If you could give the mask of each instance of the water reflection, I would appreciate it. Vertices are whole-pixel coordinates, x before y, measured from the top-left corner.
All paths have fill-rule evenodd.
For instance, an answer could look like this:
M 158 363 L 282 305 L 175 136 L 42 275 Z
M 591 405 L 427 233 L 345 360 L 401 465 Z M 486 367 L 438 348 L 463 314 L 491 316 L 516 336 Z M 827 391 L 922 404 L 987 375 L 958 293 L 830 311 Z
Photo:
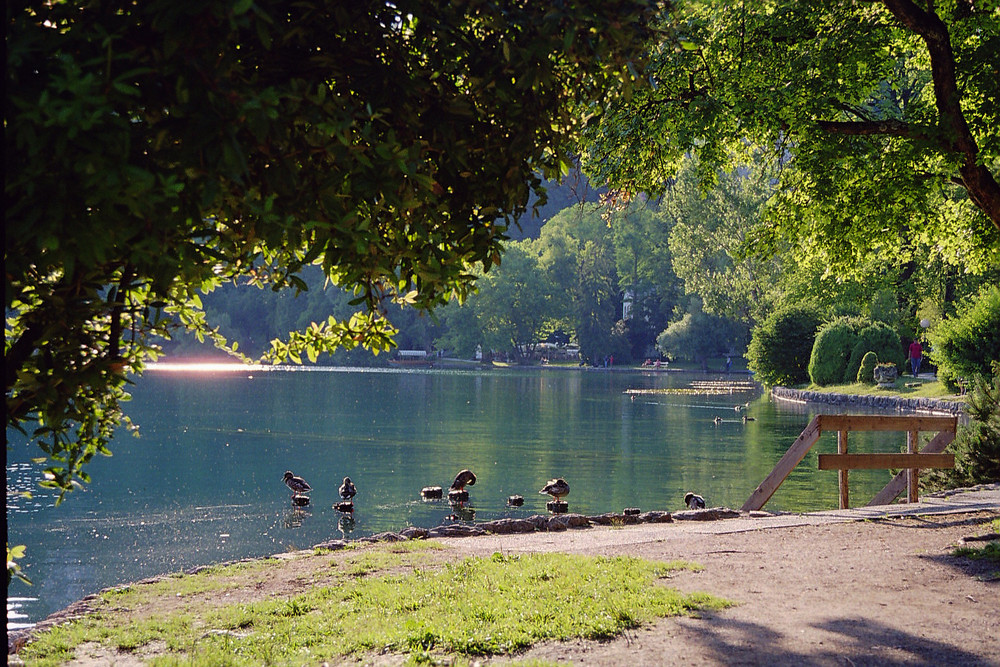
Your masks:
M 296 506 L 285 512 L 283 519 L 284 528 L 289 529 L 294 529 L 301 528 L 307 518 L 311 513 L 307 508 Z
M 113 457 L 95 459 L 88 469 L 94 482 L 55 509 L 51 492 L 37 488 L 42 469 L 30 459 L 37 453 L 8 432 L 7 515 L 10 541 L 30 545 L 24 570 L 37 584 L 30 590 L 11 589 L 11 595 L 38 596 L 23 605 L 32 621 L 106 586 L 203 564 L 271 554 L 340 537 L 361 537 L 414 525 L 429 528 L 450 521 L 473 522 L 546 513 L 545 498 L 536 492 L 552 477 L 565 477 L 573 489 L 572 511 L 591 515 L 627 508 L 680 510 L 686 490 L 704 495 L 711 505 L 740 506 L 811 419 L 812 407 L 775 403 L 753 391 L 719 395 L 631 393 L 627 391 L 688 387 L 693 377 L 674 373 L 628 373 L 564 370 L 472 372 L 323 369 L 297 372 L 150 372 L 138 381 L 128 412 L 141 427 L 142 438 L 124 435 L 112 442 Z M 815 454 L 837 451 L 833 435 L 819 443 L 768 503 L 768 509 L 811 510 L 837 507 L 837 475 L 816 470 Z M 420 498 L 423 486 L 448 486 L 462 467 L 476 471 L 473 501 L 459 506 Z M 889 479 L 886 471 L 860 471 L 851 478 L 852 497 L 863 503 Z M 309 506 L 292 508 L 281 472 L 290 469 L 304 476 L 313 488 Z M 339 485 L 349 475 L 361 489 L 353 516 L 336 511 Z M 895 451 L 898 446 L 861 433 L 850 442 L 853 451 Z M 507 505 L 513 494 L 525 498 L 522 506 Z
M 354 531 L 355 527 L 355 520 L 352 513 L 351 515 L 343 515 L 338 521 L 338 530 L 341 535 L 341 539 L 348 539 Z

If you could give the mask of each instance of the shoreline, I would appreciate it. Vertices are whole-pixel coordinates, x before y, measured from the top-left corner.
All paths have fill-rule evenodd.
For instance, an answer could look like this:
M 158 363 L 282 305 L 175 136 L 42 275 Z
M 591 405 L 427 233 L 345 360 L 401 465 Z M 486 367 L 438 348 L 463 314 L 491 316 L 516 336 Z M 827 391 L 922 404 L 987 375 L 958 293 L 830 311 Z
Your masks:
M 569 642 L 533 646 L 529 653 L 541 652 L 538 658 L 577 659 L 608 665 L 644 658 L 638 664 L 657 664 L 649 659 L 666 648 L 684 653 L 696 650 L 709 660 L 701 664 L 723 664 L 704 643 L 700 632 L 690 637 L 676 635 L 678 628 L 694 625 L 720 632 L 742 616 L 759 620 L 763 609 L 775 610 L 774 604 L 789 605 L 780 628 L 791 622 L 799 623 L 789 641 L 799 641 L 799 632 L 823 633 L 820 623 L 834 599 L 816 600 L 819 590 L 836 591 L 882 568 L 871 560 L 872 548 L 886 553 L 888 536 L 911 543 L 893 557 L 878 560 L 897 569 L 872 575 L 867 589 L 878 590 L 873 582 L 913 577 L 915 568 L 937 562 L 941 573 L 931 582 L 919 575 L 895 593 L 888 589 L 886 598 L 865 602 L 867 621 L 888 622 L 882 615 L 885 605 L 904 589 L 915 600 L 932 600 L 944 582 L 960 591 L 944 598 L 965 601 L 960 622 L 968 624 L 970 613 L 982 630 L 997 626 L 986 610 L 996 595 L 988 580 L 958 576 L 941 549 L 974 532 L 964 527 L 973 516 L 976 524 L 1000 516 L 1000 483 L 928 494 L 917 503 L 803 513 L 732 513 L 713 521 L 698 520 L 688 512 L 675 512 L 674 519 L 688 513 L 688 520 L 643 522 L 632 526 L 563 526 L 532 530 L 533 534 L 441 535 L 435 539 L 456 559 L 471 556 L 487 557 L 498 550 L 510 553 L 560 552 L 610 556 L 624 554 L 664 561 L 693 556 L 710 570 L 684 576 L 688 588 L 734 597 L 742 603 L 729 611 L 706 615 L 702 620 L 669 619 L 645 628 L 643 642 L 656 641 L 657 648 L 634 646 L 628 636 L 605 643 Z M 102 592 L 159 582 L 175 575 L 160 575 L 88 595 L 33 627 L 8 634 L 8 655 L 15 654 L 33 635 L 96 611 Z M 284 562 L 281 567 L 293 569 L 311 561 L 342 557 L 344 545 L 331 544 L 270 556 Z M 830 554 L 822 551 L 837 549 L 838 562 L 845 558 L 845 543 L 858 550 L 849 568 L 827 570 L 827 577 L 840 572 L 845 579 L 835 579 L 816 589 L 814 563 Z M 770 652 L 738 641 L 746 664 L 769 664 Z M 932 526 L 950 527 L 951 537 L 935 541 L 923 535 Z M 944 627 L 937 640 L 943 644 L 939 659 L 951 655 L 954 648 L 943 643 L 956 629 Z M 837 649 L 863 659 L 869 652 L 848 642 Z M 362 544 L 407 539 L 405 535 L 385 535 L 359 540 Z M 805 570 L 801 578 L 785 581 L 794 560 Z M 985 646 L 965 656 L 975 664 L 991 651 Z M 860 597 L 853 596 L 844 613 L 858 614 Z M 806 548 L 818 550 L 809 558 L 791 558 Z M 745 559 L 735 580 L 725 575 Z M 207 568 L 197 567 L 183 573 L 191 576 Z M 773 552 L 781 557 L 759 559 L 762 554 Z M 913 625 L 910 618 L 893 632 Z M 820 647 L 829 636 L 810 643 Z M 774 571 L 760 572 L 770 562 Z M 771 586 L 761 586 L 762 580 L 776 582 Z M 939 664 L 960 664 L 946 659 Z M 761 596 L 771 603 L 759 605 Z M 790 544 L 801 535 L 803 541 Z M 794 642 L 781 651 L 790 651 Z
M 864 395 L 829 393 L 793 389 L 777 386 L 770 389 L 770 396 L 777 400 L 801 403 L 821 403 L 846 407 L 860 407 L 873 409 L 947 416 L 961 416 L 965 414 L 965 402 L 918 397 L 910 398 L 892 395 Z

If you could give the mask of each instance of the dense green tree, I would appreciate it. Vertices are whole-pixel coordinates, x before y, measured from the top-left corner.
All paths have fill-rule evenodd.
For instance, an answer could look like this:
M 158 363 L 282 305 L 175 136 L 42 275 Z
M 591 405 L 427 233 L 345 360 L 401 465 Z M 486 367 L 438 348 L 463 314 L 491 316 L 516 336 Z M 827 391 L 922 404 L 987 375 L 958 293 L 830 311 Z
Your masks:
M 991 366 L 1000 360 L 1000 286 L 992 286 L 965 300 L 959 312 L 953 317 L 946 318 L 928 331 L 930 347 L 929 356 L 938 367 L 938 376 L 950 386 L 954 387 L 959 379 L 971 380 L 978 375 L 988 377 L 992 370 Z
M 765 223 L 754 231 L 757 250 L 787 250 L 818 257 L 842 273 L 875 256 L 897 265 L 927 252 L 977 272 L 1000 263 L 1000 132 L 1000 9 L 996 2 L 884 0 L 873 2 L 829 2 L 825 0 L 775 0 L 760 3 L 708 0 L 676 0 L 665 14 L 663 37 L 651 47 L 652 60 L 646 73 L 653 84 L 630 98 L 617 98 L 599 124 L 594 123 L 582 162 L 595 181 L 629 192 L 664 192 L 688 153 L 698 156 L 703 183 L 713 184 L 719 171 L 765 159 L 778 183 Z
M 587 240 L 580 248 L 577 257 L 577 279 L 571 288 L 572 301 L 571 314 L 575 325 L 581 356 L 586 360 L 596 364 L 613 353 L 612 332 L 616 322 L 621 319 L 621 293 L 615 266 L 614 250 L 609 242 Z
M 301 289 L 300 268 L 318 263 L 332 283 L 355 293 L 360 312 L 345 319 L 328 318 L 272 348 L 272 359 L 311 357 L 338 346 L 388 348 L 393 329 L 383 316 L 387 299 L 427 308 L 467 294 L 475 280 L 474 266 L 499 263 L 506 228 L 526 207 L 531 188 L 568 170 L 572 160 L 569 151 L 595 101 L 617 96 L 648 36 L 650 3 L 639 0 L 548 4 L 478 0 L 456 3 L 409 0 L 382 2 L 155 1 L 138 3 L 33 1 L 8 6 L 6 27 L 5 172 L 5 362 L 7 425 L 28 430 L 51 460 L 46 484 L 68 490 L 120 421 L 126 367 L 138 372 L 154 350 L 148 334 L 168 334 L 171 323 L 210 334 L 197 295 L 231 279 Z
M 772 302 L 778 297 L 780 262 L 772 256 L 764 258 L 745 256 L 744 249 L 747 237 L 760 222 L 762 205 L 771 194 L 771 186 L 755 171 L 746 169 L 735 172 L 719 174 L 719 187 L 705 193 L 698 183 L 696 160 L 685 160 L 676 178 L 665 194 L 661 208 L 672 221 L 669 241 L 674 271 L 684 283 L 685 292 L 701 297 L 706 312 L 731 318 L 751 326 L 770 311 Z
M 821 310 L 815 305 L 807 302 L 789 304 L 777 309 L 754 328 L 747 352 L 748 367 L 754 372 L 757 379 L 768 386 L 801 384 L 809 380 L 808 365 L 818 329 L 822 322 Z
M 551 306 L 556 290 L 546 274 L 539 269 L 537 257 L 529 250 L 531 246 L 516 242 L 507 245 L 503 264 L 479 278 L 478 293 L 466 305 L 475 312 L 478 325 L 481 332 L 484 351 L 489 350 L 508 352 L 516 357 L 529 355 L 550 330 Z
M 721 356 L 742 348 L 745 342 L 745 331 L 731 320 L 704 312 L 699 301 L 695 299 L 685 315 L 679 320 L 670 324 L 657 338 L 657 347 L 661 353 L 673 359 L 683 359 L 699 363 L 703 368 L 707 368 L 706 363 L 709 358 Z

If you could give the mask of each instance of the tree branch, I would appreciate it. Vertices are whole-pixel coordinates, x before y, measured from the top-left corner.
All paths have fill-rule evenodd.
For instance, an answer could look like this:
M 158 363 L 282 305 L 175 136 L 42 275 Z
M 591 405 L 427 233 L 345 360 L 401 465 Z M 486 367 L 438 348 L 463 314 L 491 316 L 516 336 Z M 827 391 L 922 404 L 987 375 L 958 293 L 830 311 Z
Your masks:
M 934 141 L 936 137 L 931 129 L 892 119 L 879 121 L 818 121 L 819 127 L 825 131 L 832 134 L 855 136 L 868 136 L 877 135 L 896 136 L 908 138 Z
M 1000 185 L 986 166 L 978 163 L 979 151 L 978 146 L 969 128 L 961 108 L 961 95 L 958 89 L 955 58 L 947 27 L 933 10 L 923 10 L 911 0 L 883 0 L 884 4 L 902 25 L 916 34 L 925 42 L 930 56 L 932 77 L 940 129 L 947 138 L 950 150 L 959 153 L 963 159 L 959 171 L 963 185 L 972 200 L 1000 231 Z

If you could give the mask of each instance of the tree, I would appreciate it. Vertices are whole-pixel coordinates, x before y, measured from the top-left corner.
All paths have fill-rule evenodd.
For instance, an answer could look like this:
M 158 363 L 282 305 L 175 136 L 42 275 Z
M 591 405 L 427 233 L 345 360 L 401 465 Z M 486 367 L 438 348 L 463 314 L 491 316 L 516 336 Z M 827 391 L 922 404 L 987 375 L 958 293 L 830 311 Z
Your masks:
M 938 367 L 938 375 L 947 386 L 955 387 L 960 379 L 970 380 L 979 375 L 989 377 L 992 365 L 1000 361 L 1000 285 L 982 289 L 975 297 L 967 299 L 954 317 L 944 319 L 928 331 L 931 359 Z
M 530 242 L 514 242 L 507 245 L 503 264 L 479 279 L 478 293 L 465 304 L 474 311 L 481 336 L 484 350 L 509 350 L 516 358 L 531 353 L 537 343 L 545 337 L 547 325 L 552 319 L 551 303 L 557 290 L 547 279 L 547 275 L 539 269 L 537 257 L 529 251 Z
M 1000 11 L 995 2 L 918 3 L 908 0 L 830 3 L 824 0 L 776 0 L 766 3 L 717 2 L 713 0 L 678 0 L 665 15 L 663 37 L 651 47 L 653 56 L 646 73 L 653 85 L 628 99 L 614 100 L 609 113 L 592 126 L 581 160 L 594 181 L 630 192 L 663 192 L 689 152 L 699 158 L 702 182 L 713 186 L 718 171 L 766 159 L 778 184 L 765 221 L 750 239 L 757 251 L 788 250 L 819 257 L 843 274 L 873 255 L 899 265 L 921 249 L 977 272 L 1000 263 L 1000 135 L 995 131 L 1000 124 Z
M 428 309 L 471 290 L 475 267 L 499 264 L 505 229 L 525 208 L 532 187 L 569 169 L 571 145 L 594 101 L 627 92 L 630 68 L 650 33 L 650 3 L 638 0 L 593 3 L 393 2 L 222 2 L 58 3 L 35 1 L 8 7 L 5 125 L 5 364 L 7 425 L 29 432 L 50 459 L 46 484 L 65 491 L 87 476 L 82 467 L 96 452 L 107 453 L 107 440 L 120 420 L 126 368 L 138 373 L 157 352 L 152 335 L 167 336 L 175 325 L 213 336 L 199 308 L 199 294 L 231 280 L 302 289 L 301 268 L 318 263 L 332 283 L 354 291 L 360 312 L 341 320 L 329 318 L 273 346 L 269 359 L 299 359 L 339 347 L 389 348 L 393 329 L 382 315 L 388 299 Z
M 808 302 L 790 304 L 776 310 L 754 328 L 747 352 L 748 365 L 758 380 L 768 386 L 801 384 L 809 380 L 808 366 L 817 331 L 822 323 L 822 319 L 819 308 Z
M 760 222 L 760 209 L 772 190 L 756 170 L 745 169 L 738 172 L 718 174 L 719 187 L 705 194 L 699 186 L 696 175 L 698 167 L 695 160 L 686 160 L 663 198 L 662 209 L 673 221 L 669 240 L 674 270 L 683 281 L 686 293 L 698 295 L 702 300 L 706 312 L 743 322 L 751 327 L 768 313 L 777 295 L 780 262 L 774 257 L 746 257 L 743 250 L 747 237 Z
M 705 313 L 702 309 L 699 301 L 695 299 L 689 310 L 679 321 L 671 323 L 657 338 L 657 347 L 663 354 L 673 358 L 687 359 L 698 363 L 707 370 L 707 359 L 724 355 L 743 343 L 741 328 L 729 319 Z

